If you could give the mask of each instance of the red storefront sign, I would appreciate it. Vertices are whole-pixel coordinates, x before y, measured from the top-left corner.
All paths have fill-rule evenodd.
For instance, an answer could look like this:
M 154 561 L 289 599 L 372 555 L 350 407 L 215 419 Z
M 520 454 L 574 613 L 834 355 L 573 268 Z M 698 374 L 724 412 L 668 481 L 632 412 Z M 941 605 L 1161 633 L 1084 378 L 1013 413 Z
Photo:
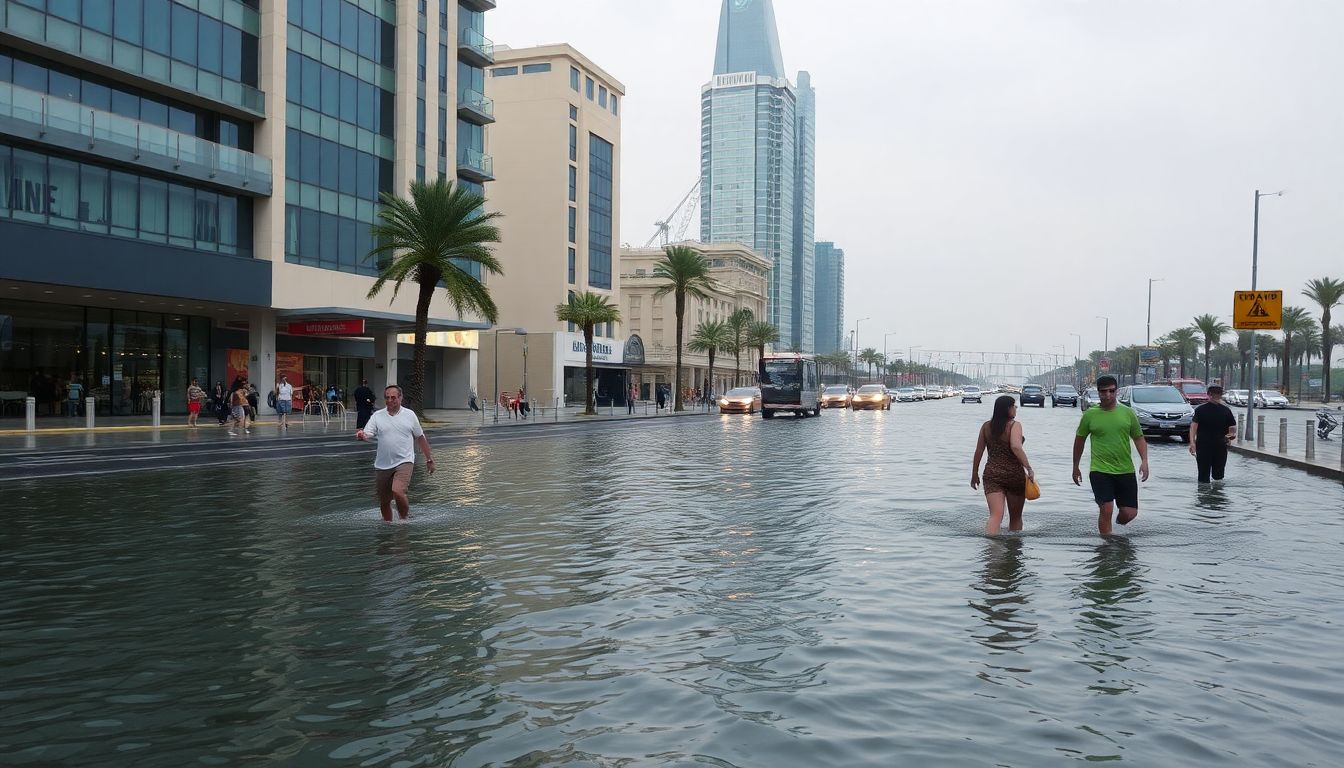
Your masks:
M 365 332 L 365 321 L 361 319 L 344 319 L 340 320 L 326 320 L 289 322 L 287 326 L 287 333 L 291 335 L 321 335 L 344 336 L 362 336 Z

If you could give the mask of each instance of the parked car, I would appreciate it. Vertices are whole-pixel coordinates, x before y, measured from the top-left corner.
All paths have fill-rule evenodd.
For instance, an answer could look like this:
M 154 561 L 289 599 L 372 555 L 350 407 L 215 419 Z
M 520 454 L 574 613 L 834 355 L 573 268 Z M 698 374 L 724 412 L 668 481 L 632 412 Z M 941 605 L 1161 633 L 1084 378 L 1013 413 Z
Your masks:
M 879 384 L 861 385 L 851 398 L 851 408 L 856 411 L 863 409 L 872 409 L 889 410 L 891 406 L 891 401 L 884 387 Z
M 913 402 L 916 398 L 914 387 L 901 387 L 896 390 L 895 395 L 896 402 Z
M 971 401 L 978 403 L 982 403 L 982 397 L 980 387 L 973 385 L 969 385 L 963 388 L 960 402 L 965 403 Z
M 1133 409 L 1145 435 L 1162 435 L 1178 437 L 1184 441 L 1188 441 L 1188 434 L 1194 410 L 1180 390 L 1171 385 L 1138 385 L 1121 388 L 1117 396 L 1120 403 Z
M 1019 406 L 1025 407 L 1027 405 L 1034 404 L 1044 409 L 1045 405 L 1045 396 L 1043 388 L 1039 385 L 1033 384 L 1027 384 L 1022 386 L 1019 396 Z
M 1258 390 L 1259 399 L 1256 404 L 1261 407 L 1266 408 L 1274 408 L 1285 409 L 1289 407 L 1289 401 L 1285 396 L 1278 392 L 1273 390 Z
M 821 408 L 849 408 L 851 400 L 851 393 L 848 386 L 827 386 L 823 392 L 821 399 Z
M 733 388 L 719 398 L 718 405 L 721 413 L 735 412 L 753 414 L 761 408 L 761 391 L 757 386 Z
M 1077 391 L 1072 385 L 1062 384 L 1056 386 L 1051 394 L 1051 408 L 1061 405 L 1066 405 L 1069 407 L 1076 407 L 1078 403 L 1079 395 Z
M 926 399 L 926 392 L 923 386 L 913 386 L 912 389 L 914 396 L 915 400 L 922 401 Z
M 1225 391 L 1224 396 L 1224 400 L 1225 404 L 1235 406 L 1242 406 L 1246 405 L 1249 394 L 1248 390 L 1240 389 L 1230 389 Z
M 1088 387 L 1080 397 L 1078 402 L 1080 409 L 1084 411 L 1091 407 L 1099 404 L 1100 400 L 1099 393 L 1096 387 Z
M 1209 401 L 1206 385 L 1201 380 L 1190 378 L 1176 378 L 1154 381 L 1154 385 L 1173 385 L 1191 405 L 1196 406 Z

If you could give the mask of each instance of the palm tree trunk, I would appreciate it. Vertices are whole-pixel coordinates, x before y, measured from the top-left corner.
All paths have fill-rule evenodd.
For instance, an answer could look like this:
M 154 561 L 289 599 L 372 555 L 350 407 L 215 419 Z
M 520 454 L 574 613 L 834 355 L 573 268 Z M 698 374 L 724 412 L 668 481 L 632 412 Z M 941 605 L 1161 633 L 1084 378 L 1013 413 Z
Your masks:
M 740 384 L 739 380 L 741 371 L 740 360 L 740 350 L 741 344 L 740 339 L 735 339 L 734 344 L 735 366 L 733 378 L 734 386 L 739 386 Z
M 680 412 L 684 410 L 681 384 L 682 366 L 683 320 L 685 305 L 685 293 L 681 290 L 676 290 L 675 297 L 676 339 L 674 395 L 674 412 Z
M 1331 368 L 1331 358 L 1333 342 L 1335 342 L 1330 331 L 1331 311 L 1327 305 L 1323 308 L 1322 319 L 1322 352 L 1323 370 L 1322 375 L 1323 391 L 1323 404 L 1328 404 L 1330 400 Z
M 1211 341 L 1206 337 L 1205 346 L 1205 375 L 1204 380 L 1207 385 L 1209 380 L 1210 366 L 1211 356 L 1210 358 L 1211 348 Z
M 585 379 L 585 415 L 597 415 L 593 398 L 594 380 L 594 369 L 592 361 L 592 350 L 594 330 L 593 324 L 589 323 L 583 326 L 586 350 L 585 355 Z
M 433 294 L 438 281 L 428 282 L 426 278 L 434 276 L 427 275 L 425 280 L 420 282 L 416 308 L 413 362 L 411 374 L 407 390 L 408 407 L 414 411 L 422 411 L 425 406 L 423 399 L 423 390 L 426 344 L 428 313 Z
M 714 382 L 715 350 L 711 347 L 708 352 L 708 385 L 703 393 L 704 399 L 708 402 L 712 388 L 713 390 Z
M 1282 358 L 1283 364 L 1283 374 L 1281 378 L 1281 389 L 1285 397 L 1289 396 L 1290 390 L 1291 341 L 1291 336 L 1285 334 Z

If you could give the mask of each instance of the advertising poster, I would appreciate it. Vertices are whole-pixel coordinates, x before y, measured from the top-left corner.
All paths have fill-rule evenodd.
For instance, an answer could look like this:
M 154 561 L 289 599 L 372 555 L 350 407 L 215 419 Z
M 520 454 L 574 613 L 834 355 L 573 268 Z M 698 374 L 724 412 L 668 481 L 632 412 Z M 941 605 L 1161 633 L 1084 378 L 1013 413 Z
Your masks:
M 248 376 L 249 358 L 248 350 L 242 349 L 227 349 L 226 354 L 226 376 L 225 383 L 226 387 L 231 387 L 234 381 L 240 376 Z
M 293 406 L 295 413 L 302 413 L 304 398 L 303 384 L 304 362 L 304 355 L 300 353 L 284 352 L 276 352 L 276 375 L 277 383 L 281 375 L 287 376 L 290 384 L 294 387 Z

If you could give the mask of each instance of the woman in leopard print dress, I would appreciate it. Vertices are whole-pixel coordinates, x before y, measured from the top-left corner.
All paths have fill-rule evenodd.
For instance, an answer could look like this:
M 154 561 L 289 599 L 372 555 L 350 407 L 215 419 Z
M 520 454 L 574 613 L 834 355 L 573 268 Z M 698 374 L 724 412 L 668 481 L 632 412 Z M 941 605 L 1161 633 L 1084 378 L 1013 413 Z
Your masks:
M 1025 480 L 1035 476 L 1022 446 L 1024 438 L 1021 424 L 1015 421 L 1017 407 L 1013 396 L 1003 395 L 996 399 L 992 418 L 980 427 L 973 462 L 971 488 L 978 488 L 981 482 L 979 468 L 982 457 L 987 449 L 989 456 L 984 469 L 984 491 L 989 512 L 986 528 L 986 535 L 998 535 L 1006 506 L 1010 518 L 1009 531 L 1022 531 L 1022 516 L 1025 499 Z

